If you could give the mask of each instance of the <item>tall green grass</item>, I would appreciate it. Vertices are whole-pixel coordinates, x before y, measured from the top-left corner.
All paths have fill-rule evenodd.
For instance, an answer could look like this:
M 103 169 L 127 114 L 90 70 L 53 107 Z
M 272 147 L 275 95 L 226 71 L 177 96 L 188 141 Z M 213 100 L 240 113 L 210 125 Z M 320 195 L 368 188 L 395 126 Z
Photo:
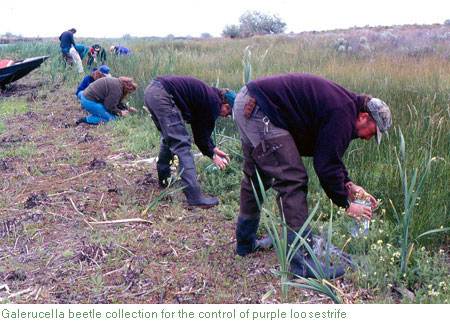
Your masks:
M 132 76 L 139 85 L 138 91 L 127 98 L 128 103 L 141 110 L 138 116 L 145 116 L 142 108 L 144 91 L 151 79 L 163 74 L 175 74 L 195 76 L 213 86 L 227 87 L 237 91 L 244 85 L 243 53 L 247 50 L 247 58 L 252 57 L 253 77 L 290 72 L 312 73 L 328 78 L 357 93 L 367 93 L 384 100 L 391 107 L 394 125 L 384 137 L 379 147 L 373 142 L 353 141 L 344 158 L 352 179 L 363 186 L 376 197 L 384 201 L 403 202 L 403 192 L 394 148 L 401 138 L 396 127 L 402 128 L 407 144 L 405 148 L 407 157 L 417 157 L 428 151 L 430 144 L 428 139 L 433 138 L 433 150 L 437 160 L 431 167 L 429 176 L 415 210 L 421 217 L 411 220 L 410 229 L 411 236 L 417 236 L 429 229 L 450 225 L 450 207 L 447 199 L 450 195 L 449 179 L 450 145 L 450 73 L 450 62 L 448 58 L 448 40 L 428 42 L 426 46 L 433 46 L 432 50 L 421 56 L 404 55 L 409 46 L 418 46 L 410 40 L 403 45 L 400 38 L 396 44 L 381 41 L 374 37 L 369 38 L 372 48 L 370 56 L 338 53 L 333 46 L 336 35 L 320 34 L 316 36 L 310 34 L 303 36 L 292 37 L 284 36 L 259 37 L 243 40 L 211 39 L 207 40 L 145 40 L 141 39 L 97 40 L 105 48 L 119 42 L 133 50 L 134 55 L 130 57 L 113 57 L 109 54 L 106 64 L 110 66 L 112 76 Z M 35 73 L 50 80 L 45 87 L 51 87 L 56 83 L 63 83 L 74 90 L 83 77 L 75 72 L 62 70 L 60 49 L 57 42 L 44 42 L 20 43 L 2 49 L 2 56 L 16 58 L 43 55 L 52 56 Z M 136 119 L 132 118 L 116 124 L 119 136 L 118 141 L 123 141 L 137 153 L 142 154 L 157 152 L 158 136 L 148 118 Z M 217 129 L 225 132 L 226 136 L 238 138 L 237 129 L 231 119 L 218 119 Z M 306 164 L 310 172 L 310 186 L 312 194 L 319 190 L 319 184 L 313 173 L 310 160 L 306 158 Z M 420 238 L 420 242 L 438 244 L 449 237 L 445 233 L 436 236 Z M 416 159 L 411 159 L 405 163 L 410 170 L 420 166 L 421 162 Z M 385 217 L 394 221 L 395 215 L 391 207 L 387 206 Z M 77 43 L 89 45 L 96 40 L 77 39 Z M 138 136 L 125 135 L 125 128 L 131 128 Z M 216 194 L 221 195 L 221 189 L 216 187 Z

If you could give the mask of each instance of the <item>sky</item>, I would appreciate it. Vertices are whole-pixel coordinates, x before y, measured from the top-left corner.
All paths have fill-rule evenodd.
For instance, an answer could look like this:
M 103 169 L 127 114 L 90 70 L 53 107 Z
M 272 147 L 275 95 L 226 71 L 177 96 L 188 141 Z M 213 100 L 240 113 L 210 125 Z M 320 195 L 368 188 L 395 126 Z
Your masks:
M 75 37 L 115 38 L 128 34 L 135 37 L 152 36 L 164 37 L 168 35 L 197 37 L 204 33 L 208 33 L 215 37 L 220 36 L 226 24 L 239 24 L 239 17 L 246 11 L 257 11 L 272 15 L 278 15 L 287 25 L 286 32 L 320 31 L 341 28 L 372 26 L 387 26 L 409 24 L 443 24 L 445 20 L 450 19 L 450 1 L 442 0 L 374 0 L 370 1 L 360 0 L 208 0 L 89 0 L 62 1 L 46 0 L 0 0 L 0 36 L 9 33 L 26 37 L 54 37 L 73 27 L 77 29 Z

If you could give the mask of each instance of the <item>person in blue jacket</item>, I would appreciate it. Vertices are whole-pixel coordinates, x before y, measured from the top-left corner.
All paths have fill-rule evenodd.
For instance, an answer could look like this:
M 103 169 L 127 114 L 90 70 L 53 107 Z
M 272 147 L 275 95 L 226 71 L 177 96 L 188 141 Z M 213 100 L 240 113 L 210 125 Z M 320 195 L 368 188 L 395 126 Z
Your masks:
M 78 87 L 76 91 L 76 94 L 78 98 L 80 92 L 84 90 L 94 81 L 101 78 L 102 77 L 111 77 L 110 70 L 109 66 L 103 65 L 98 69 L 94 67 L 90 72 L 82 81 Z M 101 73 L 95 73 L 95 71 L 99 71 Z
M 76 46 L 73 35 L 77 32 L 75 28 L 71 28 L 71 29 L 66 31 L 61 34 L 59 38 L 60 42 L 60 47 L 62 53 L 64 68 L 67 64 L 71 66 L 73 64 L 73 60 L 71 55 L 70 54 L 70 50 L 72 46 Z
M 132 51 L 129 49 L 123 46 L 112 46 L 111 45 L 110 50 L 114 55 L 119 56 L 127 56 L 132 55 Z

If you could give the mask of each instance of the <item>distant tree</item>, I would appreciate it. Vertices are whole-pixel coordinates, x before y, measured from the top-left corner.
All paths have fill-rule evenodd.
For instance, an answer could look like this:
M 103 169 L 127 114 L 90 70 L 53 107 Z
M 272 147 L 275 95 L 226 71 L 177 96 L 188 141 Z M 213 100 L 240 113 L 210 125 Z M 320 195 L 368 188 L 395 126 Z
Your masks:
M 250 37 L 254 35 L 279 34 L 282 33 L 286 30 L 286 23 L 281 20 L 277 15 L 271 15 L 263 13 L 256 11 L 246 11 L 239 19 L 240 25 L 226 25 L 222 33 L 223 36 L 233 38 L 239 37 L 242 38 Z
M 176 37 L 172 34 L 168 34 L 166 37 L 167 39 L 172 40 Z
M 239 18 L 240 24 L 240 28 L 242 37 L 250 37 L 254 35 L 277 34 L 283 33 L 286 29 L 286 24 L 276 15 L 272 16 L 267 14 L 256 11 L 247 11 Z
M 240 37 L 240 32 L 239 27 L 240 26 L 232 24 L 234 25 L 226 25 L 223 31 L 222 32 L 223 37 L 236 38 Z
M 448 19 L 444 21 L 444 25 L 450 26 L 450 19 Z
M 213 38 L 213 36 L 209 33 L 202 33 L 201 36 L 203 38 Z

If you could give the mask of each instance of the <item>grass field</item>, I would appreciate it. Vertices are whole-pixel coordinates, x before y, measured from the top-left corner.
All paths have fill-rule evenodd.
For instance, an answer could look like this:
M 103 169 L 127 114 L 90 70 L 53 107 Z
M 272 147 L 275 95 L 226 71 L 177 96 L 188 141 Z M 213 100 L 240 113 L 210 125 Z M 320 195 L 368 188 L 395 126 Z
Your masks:
M 187 210 L 180 193 L 175 194 L 143 216 L 142 212 L 160 191 L 155 186 L 155 167 L 135 162 L 157 156 L 160 136 L 142 107 L 144 91 L 151 79 L 159 75 L 176 74 L 195 76 L 211 85 L 239 90 L 248 78 L 288 72 L 312 73 L 322 76 L 358 93 L 366 93 L 382 99 L 392 108 L 393 125 L 379 147 L 374 142 L 353 141 L 344 158 L 352 180 L 365 188 L 382 202 L 367 238 L 350 239 L 349 218 L 332 206 L 321 190 L 309 157 L 304 158 L 310 177 L 309 196 L 311 209 L 320 202 L 312 225 L 317 233 L 327 237 L 330 215 L 333 214 L 332 243 L 355 257 L 358 262 L 343 280 L 329 287 L 341 302 L 370 303 L 414 302 L 419 303 L 449 303 L 449 236 L 446 228 L 450 227 L 450 165 L 450 26 L 436 25 L 347 30 L 286 36 L 255 37 L 243 40 L 214 39 L 178 40 L 138 39 L 100 40 L 103 47 L 119 43 L 132 49 L 134 55 L 126 58 L 107 58 L 113 76 L 131 76 L 139 85 L 138 91 L 127 100 L 140 111 L 136 114 L 104 126 L 76 128 L 70 125 L 83 113 L 74 92 L 83 75 L 62 69 L 58 43 L 50 41 L 14 44 L 0 49 L 0 56 L 16 59 L 44 55 L 52 56 L 42 67 L 1 95 L 0 110 L 0 223 L 0 285 L 5 281 L 10 292 L 0 291 L 0 301 L 27 302 L 53 303 L 90 302 L 242 303 L 253 302 L 331 302 L 327 296 L 312 291 L 290 288 L 287 297 L 282 296 L 280 278 L 270 271 L 279 269 L 273 250 L 242 259 L 234 255 L 234 226 L 238 211 L 242 156 L 237 129 L 232 119 L 218 119 L 215 142 L 233 158 L 229 169 L 220 172 L 207 169 L 211 161 L 204 157 L 197 160 L 198 176 L 204 191 L 221 199 L 219 207 L 207 211 Z M 129 223 L 97 226 L 90 221 L 144 218 L 153 224 Z M 267 211 L 277 214 L 274 192 L 268 191 Z M 252 75 L 243 65 L 243 61 L 251 63 Z M 75 40 L 89 46 L 95 40 Z M 266 231 L 262 225 L 259 232 L 262 236 Z

